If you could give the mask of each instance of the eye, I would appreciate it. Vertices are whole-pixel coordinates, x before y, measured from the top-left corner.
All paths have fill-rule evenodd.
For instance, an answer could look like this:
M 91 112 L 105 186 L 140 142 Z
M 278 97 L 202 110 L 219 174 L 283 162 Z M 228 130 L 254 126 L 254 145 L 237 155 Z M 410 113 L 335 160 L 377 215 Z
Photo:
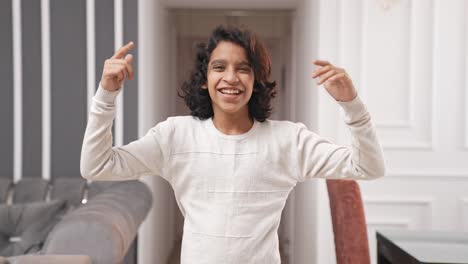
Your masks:
M 224 66 L 220 65 L 215 65 L 211 68 L 214 70 L 218 71 L 222 71 L 224 68 Z
M 239 68 L 240 71 L 246 73 L 250 73 L 251 69 L 252 68 L 246 67 L 243 67 Z

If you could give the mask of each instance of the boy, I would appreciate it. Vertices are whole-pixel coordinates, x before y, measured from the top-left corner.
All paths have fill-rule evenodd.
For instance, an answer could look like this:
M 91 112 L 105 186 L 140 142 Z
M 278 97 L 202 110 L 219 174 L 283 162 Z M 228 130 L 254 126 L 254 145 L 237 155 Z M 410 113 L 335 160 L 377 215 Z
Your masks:
M 191 116 L 172 117 L 158 124 L 140 139 L 123 147 L 112 147 L 112 123 L 115 112 L 114 101 L 124 80 L 133 78 L 132 55 L 128 54 L 134 43 L 127 44 L 105 63 L 101 82 L 93 101 L 82 150 L 81 171 L 85 178 L 93 180 L 123 180 L 134 179 L 144 175 L 159 175 L 168 181 L 174 190 L 178 205 L 185 218 L 181 263 L 280 263 L 277 232 L 283 207 L 290 192 L 298 182 L 314 178 L 373 179 L 384 175 L 384 164 L 382 152 L 370 116 L 345 71 L 325 61 L 314 61 L 318 66 L 313 74 L 345 111 L 345 121 L 351 132 L 352 146 L 338 146 L 318 136 L 299 123 L 267 120 L 272 110 L 271 101 L 275 94 L 275 82 L 270 82 L 271 63 L 268 53 L 263 44 L 250 31 L 233 27 L 218 27 L 213 32 L 207 44 L 199 46 L 193 71 L 188 81 L 183 84 L 180 92 L 191 112 Z

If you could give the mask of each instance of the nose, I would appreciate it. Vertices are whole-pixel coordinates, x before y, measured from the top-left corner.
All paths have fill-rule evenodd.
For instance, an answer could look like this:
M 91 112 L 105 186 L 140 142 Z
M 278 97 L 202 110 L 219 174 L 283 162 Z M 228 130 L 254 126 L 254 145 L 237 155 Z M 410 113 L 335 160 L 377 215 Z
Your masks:
M 229 69 L 225 71 L 224 81 L 228 83 L 233 84 L 237 83 L 239 80 L 239 79 L 234 69 Z

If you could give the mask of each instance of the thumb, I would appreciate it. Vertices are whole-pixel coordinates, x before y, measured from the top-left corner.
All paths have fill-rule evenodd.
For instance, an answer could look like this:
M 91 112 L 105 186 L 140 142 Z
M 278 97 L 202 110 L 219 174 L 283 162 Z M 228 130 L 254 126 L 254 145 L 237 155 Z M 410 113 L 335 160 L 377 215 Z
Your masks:
M 132 64 L 133 60 L 133 55 L 129 54 L 127 54 L 124 59 L 127 65 L 126 64 L 128 74 L 130 75 L 128 76 L 130 80 L 133 80 L 134 77 L 133 72 L 133 68 Z
M 127 63 L 132 64 L 133 60 L 133 55 L 131 54 L 127 54 L 124 59 Z

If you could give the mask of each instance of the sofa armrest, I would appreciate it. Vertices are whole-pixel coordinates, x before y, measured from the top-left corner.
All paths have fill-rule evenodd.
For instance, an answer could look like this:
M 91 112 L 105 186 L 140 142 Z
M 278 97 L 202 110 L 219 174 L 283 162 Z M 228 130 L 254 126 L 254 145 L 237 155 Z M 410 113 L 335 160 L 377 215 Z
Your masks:
M 12 264 L 65 264 L 63 263 L 72 264 L 92 264 L 90 256 L 80 255 L 24 255 L 22 256 L 14 257 L 7 263 Z
M 88 201 L 88 203 L 69 213 L 58 223 L 50 233 L 43 248 L 44 254 L 66 255 L 73 254 L 90 256 L 94 264 L 121 263 L 128 249 L 135 237 L 139 226 L 146 216 L 151 207 L 152 199 L 151 191 L 145 184 L 139 181 L 130 181 L 126 182 L 119 182 L 114 184 Z

